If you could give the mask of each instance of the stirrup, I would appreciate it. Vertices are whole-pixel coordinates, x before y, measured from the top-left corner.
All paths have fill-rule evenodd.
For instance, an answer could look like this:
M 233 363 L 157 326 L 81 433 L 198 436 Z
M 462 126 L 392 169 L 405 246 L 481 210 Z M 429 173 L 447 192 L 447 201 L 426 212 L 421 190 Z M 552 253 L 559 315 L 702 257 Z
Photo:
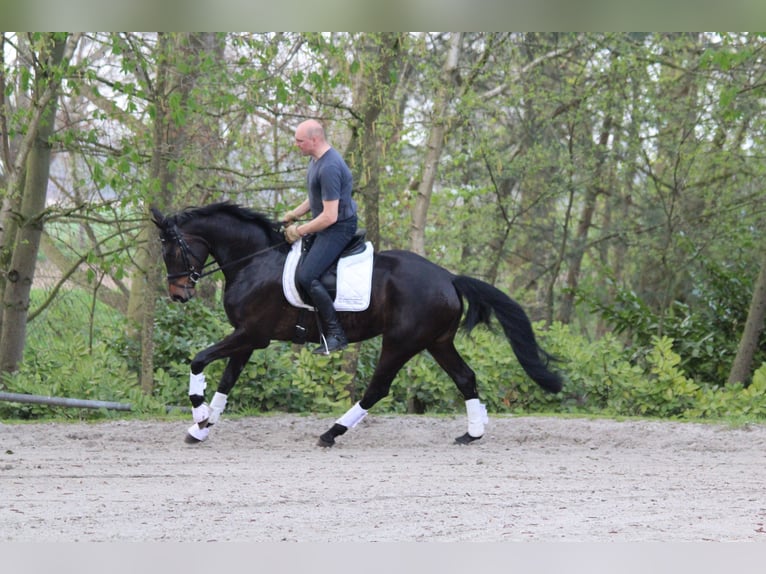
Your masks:
M 335 351 L 339 351 L 346 348 L 348 344 L 344 337 L 343 339 L 331 335 L 329 341 L 324 334 L 320 334 L 320 345 L 314 349 L 313 353 L 320 355 L 328 355 Z

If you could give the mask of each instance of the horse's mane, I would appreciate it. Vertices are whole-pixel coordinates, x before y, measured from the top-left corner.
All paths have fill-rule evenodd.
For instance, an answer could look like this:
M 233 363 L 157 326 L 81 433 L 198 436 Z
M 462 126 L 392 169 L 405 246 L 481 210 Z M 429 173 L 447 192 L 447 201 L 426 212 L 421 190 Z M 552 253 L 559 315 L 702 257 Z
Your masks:
M 263 214 L 237 204 L 227 201 L 223 201 L 199 207 L 194 206 L 185 208 L 184 210 L 176 214 L 176 223 L 181 226 L 190 221 L 195 219 L 209 217 L 224 214 L 246 223 L 254 224 L 262 228 L 267 235 L 271 244 L 285 240 L 279 229 L 280 225 L 273 221 Z

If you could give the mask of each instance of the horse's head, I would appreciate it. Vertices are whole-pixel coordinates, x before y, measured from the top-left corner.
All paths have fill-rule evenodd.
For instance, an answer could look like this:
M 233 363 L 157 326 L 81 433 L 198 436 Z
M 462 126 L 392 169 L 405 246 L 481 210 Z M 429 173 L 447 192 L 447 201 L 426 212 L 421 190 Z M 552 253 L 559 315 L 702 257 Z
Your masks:
M 209 246 L 205 240 L 190 233 L 186 233 L 180 228 L 175 216 L 166 217 L 157 209 L 152 206 L 153 221 L 159 229 L 162 246 L 162 255 L 166 267 L 169 295 L 172 300 L 184 303 L 190 300 L 194 296 L 196 283 L 201 277 L 204 264 L 209 254 Z

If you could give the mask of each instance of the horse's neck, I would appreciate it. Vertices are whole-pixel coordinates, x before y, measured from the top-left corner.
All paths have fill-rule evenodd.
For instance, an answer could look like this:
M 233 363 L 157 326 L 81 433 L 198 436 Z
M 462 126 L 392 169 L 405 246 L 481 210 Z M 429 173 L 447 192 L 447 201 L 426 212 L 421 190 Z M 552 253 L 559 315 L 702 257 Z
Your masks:
M 233 226 L 227 222 L 213 227 L 202 234 L 210 247 L 210 255 L 223 270 L 225 274 L 229 275 L 228 271 L 232 271 L 248 264 L 256 255 L 270 250 L 267 233 L 259 229 L 254 230 L 243 240 L 244 235 Z

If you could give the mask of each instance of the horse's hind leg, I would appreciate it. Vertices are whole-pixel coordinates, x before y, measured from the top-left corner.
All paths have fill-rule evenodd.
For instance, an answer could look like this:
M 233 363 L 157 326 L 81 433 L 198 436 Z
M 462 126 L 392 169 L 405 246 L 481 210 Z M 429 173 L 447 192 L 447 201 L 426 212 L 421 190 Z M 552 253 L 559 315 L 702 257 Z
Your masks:
M 339 418 L 331 428 L 320 436 L 317 445 L 324 447 L 332 447 L 335 443 L 335 438 L 344 434 L 350 428 L 354 428 L 366 415 L 369 409 L 380 400 L 387 396 L 394 378 L 403 365 L 419 351 L 396 349 L 397 345 L 387 344 L 384 338 L 380 357 L 374 373 L 366 390 L 361 400 Z
M 488 420 L 486 408 L 479 400 L 475 374 L 460 355 L 454 346 L 453 340 L 432 344 L 427 348 L 437 362 L 453 380 L 461 393 L 465 401 L 468 423 L 467 432 L 454 440 L 460 444 L 468 444 L 482 437 Z

